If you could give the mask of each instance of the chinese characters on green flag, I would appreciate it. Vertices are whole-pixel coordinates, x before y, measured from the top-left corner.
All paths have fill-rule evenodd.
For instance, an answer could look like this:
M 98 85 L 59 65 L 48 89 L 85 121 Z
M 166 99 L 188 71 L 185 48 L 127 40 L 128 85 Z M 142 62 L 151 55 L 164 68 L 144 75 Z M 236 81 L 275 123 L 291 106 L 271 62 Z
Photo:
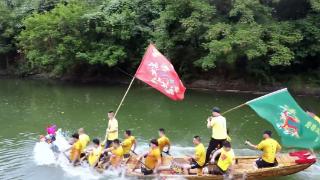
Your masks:
M 272 124 L 281 138 L 282 144 L 287 147 L 306 148 L 320 148 L 320 121 L 308 115 L 297 103 L 286 89 L 280 90 L 249 101 L 246 104 L 250 106 L 258 115 Z

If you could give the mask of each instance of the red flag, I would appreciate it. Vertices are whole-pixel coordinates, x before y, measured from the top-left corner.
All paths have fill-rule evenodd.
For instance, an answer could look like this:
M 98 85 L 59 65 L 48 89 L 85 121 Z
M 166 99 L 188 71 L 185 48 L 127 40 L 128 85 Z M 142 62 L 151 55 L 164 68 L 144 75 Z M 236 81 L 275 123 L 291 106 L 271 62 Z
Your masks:
M 178 75 L 174 69 L 173 65 L 168 61 L 166 57 L 159 52 L 154 46 L 155 45 L 150 44 L 135 75 L 135 77 L 146 83 L 154 88 L 158 90 L 173 100 L 182 100 L 184 97 L 185 88 Z

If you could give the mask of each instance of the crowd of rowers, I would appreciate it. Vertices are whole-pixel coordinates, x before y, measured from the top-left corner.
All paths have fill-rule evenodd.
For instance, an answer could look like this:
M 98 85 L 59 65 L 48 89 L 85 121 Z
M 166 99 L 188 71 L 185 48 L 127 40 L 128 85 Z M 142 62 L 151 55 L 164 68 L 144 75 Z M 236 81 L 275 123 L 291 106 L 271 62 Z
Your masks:
M 129 157 L 133 154 L 137 155 L 135 151 L 137 143 L 135 138 L 130 130 L 125 130 L 124 135 L 124 139 L 121 143 L 118 137 L 118 122 L 114 115 L 114 111 L 108 112 L 108 126 L 106 130 L 106 136 L 103 142 L 96 138 L 92 140 L 92 146 L 88 146 L 90 141 L 89 137 L 82 128 L 72 135 L 70 140 L 71 148 L 67 150 L 69 159 L 72 164 L 76 165 L 86 160 L 90 166 L 104 169 L 108 168 L 119 169 L 123 160 Z M 207 149 L 203 145 L 199 136 L 193 136 L 193 142 L 195 149 L 194 155 L 185 157 L 188 163 L 173 163 L 171 166 L 175 168 L 180 168 L 185 174 L 189 174 L 191 169 L 196 169 L 198 175 L 205 173 L 220 175 L 232 175 L 235 163 L 235 155 L 231 145 L 231 140 L 228 135 L 226 124 L 226 118 L 221 115 L 218 107 L 212 108 L 212 114 L 207 120 L 207 127 L 212 129 L 212 136 Z M 139 156 L 138 160 L 141 164 L 140 169 L 135 169 L 144 175 L 148 175 L 159 172 L 159 168 L 162 163 L 162 156 L 166 155 L 170 155 L 170 139 L 166 136 L 164 128 L 159 128 L 159 138 L 150 140 L 150 147 L 149 151 Z M 256 160 L 253 166 L 256 168 L 261 168 L 277 166 L 276 155 L 281 149 L 279 143 L 271 137 L 272 131 L 266 130 L 263 134 L 263 139 L 257 146 L 247 141 L 244 143 L 252 148 L 263 151 L 262 156 Z M 206 167 L 209 164 L 216 164 L 215 168 L 209 171 Z M 54 135 L 54 131 L 51 134 Z

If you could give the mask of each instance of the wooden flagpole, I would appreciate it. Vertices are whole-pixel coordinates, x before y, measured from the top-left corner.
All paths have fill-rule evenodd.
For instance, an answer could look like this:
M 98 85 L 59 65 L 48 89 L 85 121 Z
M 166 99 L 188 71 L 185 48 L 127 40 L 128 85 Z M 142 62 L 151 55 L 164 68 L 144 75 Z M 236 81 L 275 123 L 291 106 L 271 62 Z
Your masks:
M 135 77 L 134 75 L 124 95 L 121 100 L 119 105 L 116 110 L 114 117 L 116 117 L 117 114 L 124 101 L 124 100 L 128 93 L 135 79 Z
M 230 109 L 222 113 L 222 115 L 226 115 L 225 114 L 237 109 L 242 107 L 246 105 L 246 103 L 242 104 L 233 108 Z

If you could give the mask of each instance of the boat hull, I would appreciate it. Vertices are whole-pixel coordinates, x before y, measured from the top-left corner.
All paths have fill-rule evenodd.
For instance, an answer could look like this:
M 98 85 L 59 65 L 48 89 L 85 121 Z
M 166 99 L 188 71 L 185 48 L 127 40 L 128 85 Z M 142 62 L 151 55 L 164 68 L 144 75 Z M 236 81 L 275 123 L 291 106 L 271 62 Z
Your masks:
M 233 179 L 245 179 L 252 180 L 268 178 L 273 177 L 285 176 L 297 173 L 306 169 L 314 163 L 304 164 L 298 164 L 295 162 L 296 158 L 292 157 L 287 154 L 281 154 L 277 159 L 279 164 L 277 167 L 257 169 L 254 168 L 253 164 L 258 157 L 242 156 L 244 157 L 237 157 L 235 167 L 235 171 L 233 175 Z M 134 177 L 140 179 L 152 179 L 162 177 L 160 178 L 174 179 L 181 178 L 193 180 L 224 180 L 223 176 L 219 175 L 213 175 L 205 174 L 201 176 L 194 175 L 172 174 L 172 171 L 168 171 L 164 170 L 160 174 L 156 175 L 151 175 L 145 176 L 135 172 L 128 173 L 127 176 Z M 169 157 L 162 159 L 164 160 L 163 167 L 168 166 L 171 162 L 176 160 L 180 162 L 183 161 L 183 158 L 176 158 Z M 133 160 L 129 160 L 127 164 L 132 167 L 138 163 Z M 209 167 L 212 168 L 213 166 Z

